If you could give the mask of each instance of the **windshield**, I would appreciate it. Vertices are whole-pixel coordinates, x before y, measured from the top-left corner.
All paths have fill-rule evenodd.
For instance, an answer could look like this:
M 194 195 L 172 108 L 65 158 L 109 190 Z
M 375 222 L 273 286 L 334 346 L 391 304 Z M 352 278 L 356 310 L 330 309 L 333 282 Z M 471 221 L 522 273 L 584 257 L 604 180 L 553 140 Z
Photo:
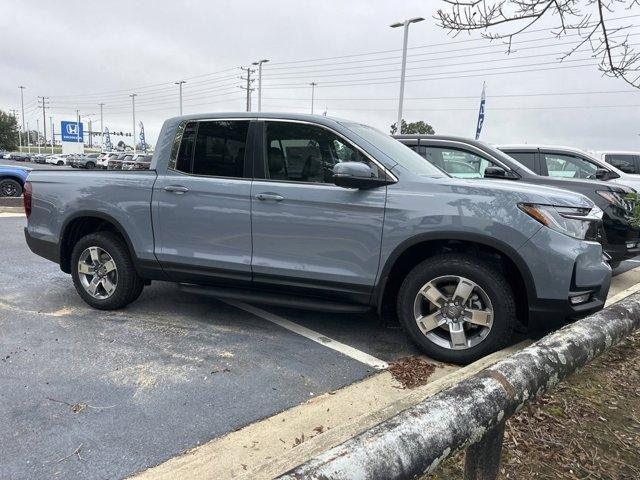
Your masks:
M 343 123 L 342 125 L 358 135 L 386 154 L 393 160 L 414 174 L 422 176 L 426 176 L 438 178 L 448 176 L 443 172 L 431 164 L 418 154 L 398 141 L 378 130 L 372 127 L 365 125 L 353 123 Z

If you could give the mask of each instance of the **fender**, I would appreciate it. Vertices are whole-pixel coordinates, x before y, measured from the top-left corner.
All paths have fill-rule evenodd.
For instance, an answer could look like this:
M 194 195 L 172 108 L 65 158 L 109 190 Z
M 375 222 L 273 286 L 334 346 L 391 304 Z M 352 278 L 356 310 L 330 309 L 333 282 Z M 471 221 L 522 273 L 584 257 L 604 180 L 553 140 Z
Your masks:
M 420 234 L 414 236 L 404 241 L 397 246 L 387 258 L 378 277 L 377 283 L 372 294 L 371 305 L 377 306 L 379 312 L 380 310 L 383 297 L 383 293 L 391 270 L 400 256 L 409 248 L 420 243 L 425 242 L 439 240 L 447 240 L 471 242 L 491 247 L 503 254 L 513 262 L 522 276 L 525 284 L 528 299 L 533 299 L 537 298 L 533 277 L 527 264 L 515 248 L 495 238 L 479 234 L 464 232 L 437 231 Z

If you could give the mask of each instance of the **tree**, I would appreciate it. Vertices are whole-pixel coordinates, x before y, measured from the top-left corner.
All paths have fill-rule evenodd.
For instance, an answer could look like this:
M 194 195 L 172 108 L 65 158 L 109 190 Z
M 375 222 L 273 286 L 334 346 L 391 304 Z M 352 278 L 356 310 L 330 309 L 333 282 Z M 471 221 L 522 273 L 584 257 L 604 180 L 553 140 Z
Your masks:
M 436 133 L 435 132 L 432 126 L 422 121 L 408 123 L 402 118 L 402 134 L 428 134 L 432 135 Z M 397 133 L 397 122 L 393 124 L 392 123 L 390 132 L 392 136 Z
M 640 54 L 636 52 L 629 40 L 629 30 L 635 25 L 612 26 L 609 22 L 613 18 L 604 18 L 609 14 L 618 13 L 618 18 L 633 17 L 633 13 L 640 11 L 640 0 L 444 0 L 447 5 L 446 9 L 439 9 L 436 15 L 439 25 L 456 35 L 462 32 L 481 31 L 483 37 L 492 40 L 505 40 L 508 54 L 512 51 L 512 41 L 515 36 L 528 30 L 543 18 L 553 22 L 554 27 L 548 31 L 557 38 L 565 36 L 575 38 L 575 42 L 561 58 L 562 61 L 586 45 L 599 61 L 598 67 L 605 75 L 622 79 L 636 88 L 640 88 Z
M 15 117 L 5 112 L 0 110 L 0 150 L 17 150 L 18 146 L 18 125 Z

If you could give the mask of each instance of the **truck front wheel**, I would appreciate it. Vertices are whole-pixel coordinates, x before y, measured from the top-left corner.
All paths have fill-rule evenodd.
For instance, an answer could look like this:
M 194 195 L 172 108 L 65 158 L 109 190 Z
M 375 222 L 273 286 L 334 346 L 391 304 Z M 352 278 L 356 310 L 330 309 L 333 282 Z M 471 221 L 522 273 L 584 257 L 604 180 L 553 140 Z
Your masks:
M 461 254 L 446 254 L 430 258 L 417 265 L 407 276 L 401 286 L 397 301 L 398 316 L 405 329 L 426 354 L 438 360 L 465 365 L 507 346 L 513 332 L 516 321 L 516 310 L 513 292 L 503 275 L 492 266 L 474 257 Z
M 137 274 L 125 243 L 119 235 L 111 232 L 97 232 L 81 238 L 74 247 L 71 259 L 71 271 L 74 285 L 78 293 L 86 303 L 95 308 L 103 310 L 111 310 L 121 308 L 136 300 L 140 295 L 144 287 L 143 281 Z

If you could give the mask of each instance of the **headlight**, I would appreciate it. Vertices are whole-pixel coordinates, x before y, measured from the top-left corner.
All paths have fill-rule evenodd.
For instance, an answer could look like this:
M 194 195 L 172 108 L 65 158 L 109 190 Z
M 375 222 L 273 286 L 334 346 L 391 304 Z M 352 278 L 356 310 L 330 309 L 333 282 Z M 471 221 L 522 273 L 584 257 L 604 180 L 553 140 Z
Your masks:
M 596 206 L 592 208 L 568 207 L 523 203 L 519 203 L 518 207 L 523 211 L 536 220 L 546 226 L 554 230 L 569 236 L 580 239 L 595 239 L 597 235 L 598 222 L 602 219 L 603 211 Z

